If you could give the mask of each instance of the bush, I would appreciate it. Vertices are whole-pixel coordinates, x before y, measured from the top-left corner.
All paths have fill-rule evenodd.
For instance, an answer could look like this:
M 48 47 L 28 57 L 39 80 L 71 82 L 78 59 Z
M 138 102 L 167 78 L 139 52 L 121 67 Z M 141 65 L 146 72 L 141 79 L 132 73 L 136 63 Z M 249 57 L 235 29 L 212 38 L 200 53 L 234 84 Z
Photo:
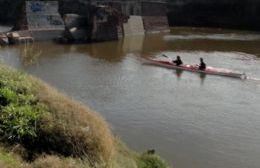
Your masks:
M 141 155 L 138 161 L 138 168 L 169 168 L 169 167 L 166 163 L 166 162 L 162 160 L 159 156 L 152 154 L 148 154 L 146 153 Z
M 26 166 L 26 164 L 22 164 L 22 162 L 19 162 L 21 161 L 17 158 L 16 157 L 13 153 L 9 152 L 8 152 L 4 150 L 0 147 L 0 167 L 3 168 L 26 168 L 24 167 L 28 168 Z
M 112 156 L 114 148 L 113 137 L 108 125 L 100 115 L 77 102 L 58 92 L 43 82 L 27 75 L 18 72 L 4 66 L 0 65 L 0 138 L 1 142 L 8 142 L 9 144 L 18 143 L 22 144 L 28 152 L 27 156 L 29 160 L 34 159 L 38 155 L 42 153 L 53 154 L 60 154 L 64 156 L 70 156 L 83 158 L 87 158 L 94 164 L 97 162 L 108 162 Z
M 44 112 L 45 110 L 44 106 L 40 103 L 32 93 L 32 90 L 25 80 L 22 74 L 19 74 L 20 78 L 14 74 L 11 74 L 12 77 L 16 77 L 12 80 L 9 75 L 1 71 L 0 82 L 0 132 L 1 140 L 4 141 L 13 143 L 16 142 L 21 142 L 25 138 L 31 138 L 36 137 L 37 126 L 37 122 L 39 121 L 40 114 Z
M 84 161 L 78 160 L 77 160 L 69 158 L 63 158 L 56 156 L 41 156 L 34 161 L 31 166 L 33 168 L 90 168 L 87 163 L 82 162 Z

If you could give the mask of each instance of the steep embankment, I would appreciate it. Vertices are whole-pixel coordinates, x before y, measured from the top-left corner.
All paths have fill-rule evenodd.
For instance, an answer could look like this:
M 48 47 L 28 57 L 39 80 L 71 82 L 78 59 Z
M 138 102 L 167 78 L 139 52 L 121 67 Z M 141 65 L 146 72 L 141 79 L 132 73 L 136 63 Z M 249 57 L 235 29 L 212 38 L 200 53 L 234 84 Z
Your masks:
M 110 130 L 108 125 L 100 115 L 80 103 L 75 101 L 60 93 L 56 90 L 40 80 L 0 64 L 0 159 L 0 168 L 7 168 L 11 167 L 32 168 L 51 167 L 60 168 L 93 167 L 112 167 L 118 168 L 122 167 L 137 168 L 164 168 L 168 166 L 157 156 L 153 154 L 137 154 L 128 150 L 119 140 L 114 137 Z

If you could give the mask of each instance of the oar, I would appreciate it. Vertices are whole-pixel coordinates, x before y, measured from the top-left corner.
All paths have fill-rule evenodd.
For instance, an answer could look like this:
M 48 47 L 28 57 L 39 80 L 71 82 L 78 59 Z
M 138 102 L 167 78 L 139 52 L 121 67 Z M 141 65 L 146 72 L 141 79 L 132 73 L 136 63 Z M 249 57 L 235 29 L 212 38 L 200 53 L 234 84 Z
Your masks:
M 170 59 L 167 55 L 163 54 L 162 55 L 162 56 Z
M 173 58 L 171 58 L 164 54 L 162 54 L 162 56 L 168 59 L 169 59 L 170 62 L 174 61 L 171 59 Z

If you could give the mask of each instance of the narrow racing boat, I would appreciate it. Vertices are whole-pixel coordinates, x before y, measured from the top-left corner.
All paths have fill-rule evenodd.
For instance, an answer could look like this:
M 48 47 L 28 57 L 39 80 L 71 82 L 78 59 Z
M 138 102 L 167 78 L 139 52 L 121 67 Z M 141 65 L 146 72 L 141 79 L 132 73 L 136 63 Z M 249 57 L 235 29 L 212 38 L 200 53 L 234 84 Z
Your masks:
M 246 77 L 245 73 L 234 72 L 226 69 L 218 68 L 208 67 L 204 70 L 199 70 L 199 66 L 197 65 L 193 65 L 185 64 L 178 66 L 173 63 L 169 60 L 162 60 L 158 59 L 146 58 L 145 60 L 144 58 L 144 63 L 154 65 L 171 69 L 183 70 L 193 72 L 202 73 L 206 74 L 224 76 L 231 77 L 235 78 L 246 79 Z

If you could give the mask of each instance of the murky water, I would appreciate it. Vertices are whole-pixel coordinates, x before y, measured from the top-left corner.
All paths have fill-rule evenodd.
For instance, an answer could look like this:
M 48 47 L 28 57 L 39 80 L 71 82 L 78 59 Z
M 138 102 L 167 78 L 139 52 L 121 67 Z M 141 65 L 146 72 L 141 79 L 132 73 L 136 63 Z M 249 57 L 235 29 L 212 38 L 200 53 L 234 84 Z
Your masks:
M 205 29 L 177 28 L 172 30 L 172 34 L 157 34 L 127 38 L 119 41 L 79 45 L 61 45 L 50 43 L 35 43 L 35 45 L 2 47 L 0 51 L 0 57 L 2 61 L 32 74 L 48 82 L 67 94 L 81 101 L 102 114 L 110 122 L 115 134 L 120 136 L 128 145 L 136 150 L 141 151 L 152 148 L 165 158 L 176 168 L 259 168 L 260 164 L 260 64 L 260 35 L 252 32 L 239 32 L 216 29 Z M 200 57 L 204 57 L 205 61 L 211 66 L 231 69 L 246 73 L 251 79 L 246 81 L 231 78 L 214 76 L 202 76 L 198 74 L 187 72 L 180 72 L 153 66 L 143 65 L 140 59 L 142 57 L 152 57 L 159 56 L 162 52 L 173 58 L 180 55 L 185 63 L 198 63 Z

